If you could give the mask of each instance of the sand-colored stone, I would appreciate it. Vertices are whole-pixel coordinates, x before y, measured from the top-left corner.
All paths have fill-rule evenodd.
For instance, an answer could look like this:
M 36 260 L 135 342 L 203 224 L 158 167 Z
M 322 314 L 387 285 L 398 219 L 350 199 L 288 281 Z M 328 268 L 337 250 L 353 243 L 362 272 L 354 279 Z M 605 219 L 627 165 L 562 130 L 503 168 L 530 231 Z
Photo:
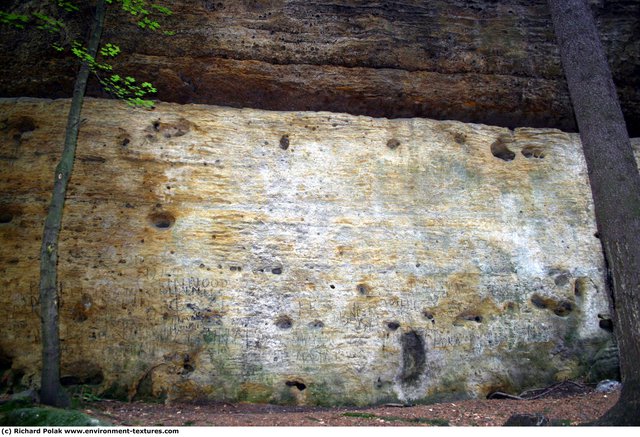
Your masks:
M 63 351 L 63 376 L 94 383 L 104 376 L 96 389 L 131 397 L 146 395 L 170 399 L 251 400 L 308 404 L 369 403 L 461 396 L 483 396 L 494 390 L 518 390 L 588 373 L 597 352 L 610 340 L 610 332 L 599 328 L 599 317 L 608 315 L 600 243 L 596 237 L 590 191 L 578 136 L 556 130 L 516 129 L 422 119 L 381 119 L 326 112 L 276 112 L 197 105 L 158 104 L 154 110 L 132 109 L 119 102 L 90 99 L 85 104 L 77 157 L 69 189 L 60 244 L 61 335 Z M 40 359 L 38 304 L 38 255 L 42 225 L 63 136 L 68 100 L 7 99 L 0 101 L 0 261 L 1 355 L 23 384 L 37 385 Z

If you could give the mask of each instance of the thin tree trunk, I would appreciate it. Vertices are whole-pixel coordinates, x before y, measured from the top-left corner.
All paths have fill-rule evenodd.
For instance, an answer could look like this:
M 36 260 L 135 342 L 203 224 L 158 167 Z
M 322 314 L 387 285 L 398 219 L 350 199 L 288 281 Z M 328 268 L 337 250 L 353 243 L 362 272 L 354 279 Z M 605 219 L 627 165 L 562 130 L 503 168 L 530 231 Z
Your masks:
M 595 208 L 596 221 L 608 270 L 609 295 L 613 314 L 614 329 L 620 352 L 620 365 L 623 387 L 619 401 L 597 424 L 640 425 L 640 314 L 640 176 L 630 143 L 615 87 L 591 12 L 585 0 L 548 0 L 565 73 L 585 155 Z
M 71 403 L 69 397 L 60 384 L 60 352 L 57 275 L 58 242 L 67 187 L 73 168 L 83 100 L 90 71 L 87 63 L 82 63 L 76 79 L 66 130 L 64 148 L 60 161 L 55 170 L 53 194 L 45 222 L 40 257 L 40 300 L 42 339 L 42 367 L 40 396 L 42 404 L 65 407 Z M 89 42 L 88 53 L 95 58 L 101 35 L 106 11 L 104 0 L 98 0 Z

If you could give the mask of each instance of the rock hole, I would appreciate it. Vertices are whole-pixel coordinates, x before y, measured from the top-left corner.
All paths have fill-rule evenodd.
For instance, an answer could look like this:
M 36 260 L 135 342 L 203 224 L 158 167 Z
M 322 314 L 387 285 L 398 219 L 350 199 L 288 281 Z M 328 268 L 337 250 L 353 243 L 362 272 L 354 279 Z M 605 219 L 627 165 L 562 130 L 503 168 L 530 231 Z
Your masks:
M 554 314 L 555 314 L 561 317 L 566 317 L 573 311 L 574 307 L 573 303 L 572 303 L 568 301 L 562 301 L 558 303 L 557 303 L 553 309 Z
M 509 149 L 505 140 L 503 137 L 499 137 L 491 146 L 491 153 L 496 157 L 505 161 L 509 161 L 513 160 L 516 156 L 514 152 Z
M 71 363 L 64 368 L 60 379 L 62 386 L 79 385 L 100 385 L 104 380 L 104 375 L 102 369 L 96 364 L 82 360 Z
M 5 224 L 10 223 L 13 219 L 14 218 L 13 214 L 7 211 L 0 211 L 0 224 Z
M 157 212 L 159 213 L 154 213 L 149 216 L 149 220 L 155 228 L 164 230 L 172 227 L 175 222 L 175 217 L 171 213 L 167 212 Z
M 302 391 L 306 389 L 306 384 L 303 383 L 303 382 L 296 380 L 290 380 L 285 382 L 285 384 L 289 387 L 295 387 L 299 390 Z
M 391 150 L 395 149 L 401 145 L 400 141 L 394 138 L 390 139 L 389 139 L 386 144 L 388 148 L 393 149 Z
M 319 320 L 315 320 L 309 323 L 309 327 L 316 329 L 320 329 L 324 327 L 325 326 L 323 322 Z
M 159 132 L 160 128 L 160 122 L 161 121 L 157 120 L 153 122 L 152 126 L 154 131 Z
M 401 338 L 402 354 L 402 369 L 400 377 L 402 383 L 406 385 L 413 385 L 417 383 L 425 368 L 426 360 L 426 354 L 424 340 L 417 332 L 412 330 L 403 334 Z
M 14 120 L 10 123 L 14 129 L 18 131 L 21 134 L 28 132 L 34 131 L 37 127 L 33 118 L 27 116 L 23 116 Z
M 607 316 L 600 314 L 596 316 L 600 319 L 599 322 L 599 327 L 604 330 L 609 332 L 613 332 L 614 327 L 613 325 L 613 321 Z
M 121 146 L 124 147 L 128 146 L 129 142 L 130 144 L 130 139 L 126 137 L 121 141 Z
M 456 132 L 454 135 L 454 139 L 456 143 L 461 145 L 465 144 L 466 140 L 466 136 L 465 134 L 460 132 Z
M 275 324 L 276 326 L 281 329 L 289 329 L 292 327 L 293 323 L 292 319 L 289 316 L 285 315 L 281 315 L 276 319 Z
M 397 321 L 387 322 L 387 328 L 392 331 L 396 331 L 400 326 L 400 323 L 396 322 Z
M 281 267 L 276 267 L 271 270 L 272 274 L 278 275 L 282 274 L 282 270 L 283 271 Z
M 287 150 L 289 147 L 290 143 L 289 136 L 288 134 L 284 134 L 280 139 L 279 143 L 279 147 L 283 150 Z
M 542 309 L 546 309 L 548 306 L 548 300 L 541 296 L 537 294 L 534 294 L 531 298 L 530 300 L 533 305 L 538 308 Z
M 524 157 L 529 158 L 544 159 L 545 155 L 543 150 L 539 147 L 529 145 L 522 147 L 521 153 Z
M 330 287 L 331 289 L 335 289 L 335 285 L 331 284 Z
M 432 312 L 428 310 L 423 310 L 422 314 L 426 319 L 431 321 L 432 324 L 435 324 L 435 320 L 434 316 Z

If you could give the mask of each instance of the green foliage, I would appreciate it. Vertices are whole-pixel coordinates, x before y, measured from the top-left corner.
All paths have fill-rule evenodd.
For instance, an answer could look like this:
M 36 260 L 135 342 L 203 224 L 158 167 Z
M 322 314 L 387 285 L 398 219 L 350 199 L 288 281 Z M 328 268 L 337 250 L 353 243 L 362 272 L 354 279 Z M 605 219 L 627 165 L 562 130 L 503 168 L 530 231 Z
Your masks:
M 12 13 L 8 13 L 0 10 L 0 23 L 9 25 L 15 27 L 19 29 L 25 29 L 26 24 L 29 22 L 29 17 L 25 15 Z
M 152 107 L 154 102 L 147 99 L 148 95 L 157 92 L 156 88 L 149 82 L 138 84 L 134 78 L 129 76 L 123 77 L 117 74 L 103 75 L 113 70 L 112 66 L 102 59 L 116 57 L 122 51 L 118 45 L 111 43 L 106 43 L 100 48 L 98 58 L 92 57 L 82 43 L 72 39 L 70 43 L 54 42 L 51 47 L 58 52 L 62 52 L 67 49 L 81 62 L 86 63 L 92 72 L 97 76 L 105 91 L 133 106 Z M 160 29 L 161 25 L 154 17 L 155 15 L 168 16 L 173 13 L 169 8 L 146 0 L 104 0 L 109 4 L 117 3 L 125 11 L 138 18 L 137 26 L 143 29 L 154 31 Z M 25 29 L 28 24 L 34 24 L 36 28 L 47 32 L 60 34 L 62 41 L 68 41 L 66 34 L 67 30 L 63 21 L 40 12 L 35 12 L 30 15 L 32 16 L 0 11 L 0 23 L 9 25 L 19 29 Z M 76 12 L 80 9 L 73 1 L 63 0 L 55 0 L 56 6 L 66 12 Z M 176 33 L 171 31 L 164 31 L 163 34 L 170 36 Z
M 118 55 L 121 51 L 120 47 L 116 45 L 111 43 L 107 43 L 100 49 L 99 53 L 104 57 L 114 57 Z
M 73 2 L 62 0 L 57 0 L 57 5 L 64 10 L 68 12 L 75 12 L 79 11 L 79 9 Z

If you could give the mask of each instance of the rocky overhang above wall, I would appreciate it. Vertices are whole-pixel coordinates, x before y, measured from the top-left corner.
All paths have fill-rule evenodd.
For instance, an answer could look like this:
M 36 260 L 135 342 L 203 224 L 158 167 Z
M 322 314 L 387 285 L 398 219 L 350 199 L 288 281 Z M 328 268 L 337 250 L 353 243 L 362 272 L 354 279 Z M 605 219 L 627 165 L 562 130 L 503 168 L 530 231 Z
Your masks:
M 117 43 L 124 49 L 117 62 L 117 70 L 157 84 L 159 100 L 182 103 L 200 103 L 279 110 L 324 110 L 385 117 L 423 117 L 485 123 L 504 126 L 554 127 L 569 131 L 576 130 L 546 1 L 511 0 L 498 2 L 485 0 L 388 1 L 256 0 L 188 0 L 170 3 L 174 11 L 164 27 L 177 33 L 173 36 L 145 32 L 128 23 L 132 19 L 122 14 L 110 13 L 104 40 Z M 53 55 L 45 38 L 3 28 L 0 38 L 0 96 L 70 97 L 76 66 L 66 58 Z M 631 135 L 640 135 L 640 0 L 590 2 L 605 45 Z M 33 8 L 33 2 L 11 1 L 7 5 Z M 95 81 L 90 86 L 90 95 L 103 96 Z M 88 9 L 82 22 L 90 22 Z

